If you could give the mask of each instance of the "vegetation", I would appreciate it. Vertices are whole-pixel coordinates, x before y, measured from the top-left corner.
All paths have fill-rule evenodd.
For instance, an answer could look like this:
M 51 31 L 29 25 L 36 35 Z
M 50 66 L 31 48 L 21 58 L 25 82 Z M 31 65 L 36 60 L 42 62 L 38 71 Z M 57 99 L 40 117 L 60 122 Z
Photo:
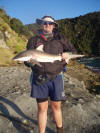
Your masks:
M 10 24 L 10 18 L 11 20 L 10 16 L 7 15 L 5 10 L 0 8 L 0 17 L 2 17 L 4 21 L 8 24 Z
M 22 25 L 23 25 L 21 21 L 15 18 L 12 18 L 10 21 L 10 26 L 13 30 L 19 34 L 20 34 L 20 32 Z
M 33 34 L 34 36 L 36 33 L 38 29 L 39 31 L 40 27 L 40 26 L 35 23 L 33 24 L 29 24 L 24 26 L 27 27 L 29 31 L 31 31 Z
M 15 30 L 12 29 L 11 26 L 10 21 L 12 20 L 7 14 L 6 16 L 6 12 L 4 10 L 0 9 L 0 67 L 1 65 L 4 66 L 9 65 L 13 63 L 15 64 L 17 62 L 13 62 L 12 59 L 15 55 L 16 54 L 17 54 L 22 51 L 26 48 L 27 41 L 27 37 L 17 32 L 19 30 L 16 28 L 15 29 Z M 15 28 L 16 26 L 17 27 L 17 24 L 19 24 L 19 28 L 22 23 L 16 20 L 16 22 L 12 25 L 16 24 Z M 17 29 L 17 31 L 15 31 L 16 29 Z
M 28 40 L 31 36 L 35 35 L 30 31 L 29 31 L 27 26 L 23 25 L 23 24 L 19 19 L 15 18 L 11 18 L 11 17 L 7 15 L 5 10 L 0 8 L 0 16 L 4 21 L 6 23 L 17 33 L 21 36 L 22 35 L 24 35 Z
M 14 52 L 9 49 L 0 48 L 0 66 L 9 66 L 10 64 L 14 64 L 13 63 L 12 59 L 14 55 L 13 53 Z M 16 63 L 15 61 L 14 63 Z
M 71 19 L 63 19 L 58 21 L 59 25 L 59 29 L 61 33 L 65 35 L 65 36 L 69 38 L 69 39 L 75 46 L 78 51 L 78 52 L 89 55 L 93 55 L 100 56 L 100 12 L 93 12 L 95 13 L 90 13 L 83 16 L 81 16 Z
M 10 20 L 10 27 L 16 32 L 20 35 L 24 35 L 28 38 L 29 38 L 33 35 L 31 31 L 29 31 L 27 27 L 23 25 L 23 24 L 19 19 L 13 18 Z

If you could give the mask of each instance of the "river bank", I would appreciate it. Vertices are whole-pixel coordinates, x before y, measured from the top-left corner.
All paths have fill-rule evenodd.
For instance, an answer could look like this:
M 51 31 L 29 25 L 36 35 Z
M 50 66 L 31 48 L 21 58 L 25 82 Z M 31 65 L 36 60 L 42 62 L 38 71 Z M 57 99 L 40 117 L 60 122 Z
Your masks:
M 84 64 L 81 64 L 76 61 L 73 61 L 69 63 L 67 67 L 67 71 L 68 69 L 67 73 L 71 76 L 78 79 L 80 81 L 84 81 L 85 85 L 87 90 L 89 90 L 89 92 L 95 95 L 96 95 L 100 94 L 100 88 L 99 90 L 100 86 L 100 74 L 98 73 L 96 73 L 92 71 L 86 67 L 85 66 Z
M 18 66 L 6 67 L 0 67 L 0 133 L 38 133 L 37 118 L 37 108 L 36 101 L 32 98 L 30 98 L 30 83 L 29 79 L 31 71 L 30 69 L 22 65 Z M 75 64 L 74 62 L 74 68 L 76 67 L 77 68 L 78 66 L 78 70 L 72 71 L 74 69 L 69 65 L 71 65 L 70 63 L 67 67 L 67 73 L 64 74 L 64 82 L 66 98 L 64 102 L 63 100 L 62 106 L 63 112 L 63 121 L 65 133 L 99 133 L 100 129 L 100 95 L 92 95 L 86 88 L 82 75 L 82 67 L 84 67 L 80 65 L 81 69 L 79 68 L 77 63 Z M 49 103 L 48 117 L 47 128 L 47 133 L 56 133 L 56 127 L 54 121 L 53 122 L 52 111 Z M 20 122 L 9 119 L 8 119 L 7 115 L 8 116 L 22 120 L 24 119 L 27 120 L 28 126 L 21 123 Z M 5 117 L 2 115 L 1 114 L 5 114 Z M 91 74 L 90 72 L 90 77 L 92 77 Z M 81 71 L 81 73 L 78 72 Z M 86 74 L 88 73 L 83 73 Z
M 85 64 L 85 67 L 94 72 L 100 74 L 100 57 L 90 57 L 86 58 L 82 58 L 77 61 L 81 64 Z

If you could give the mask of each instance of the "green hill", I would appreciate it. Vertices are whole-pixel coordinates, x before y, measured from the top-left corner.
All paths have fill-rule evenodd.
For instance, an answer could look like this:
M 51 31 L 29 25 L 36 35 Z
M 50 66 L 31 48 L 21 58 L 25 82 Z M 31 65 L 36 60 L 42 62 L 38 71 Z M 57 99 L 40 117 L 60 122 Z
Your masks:
M 6 13 L 4 10 L 0 9 L 0 66 L 4 65 L 3 66 L 9 65 L 15 62 L 12 61 L 12 57 L 16 54 L 20 52 L 26 48 L 27 38 L 23 35 L 18 33 L 14 30 L 11 27 L 10 21 L 12 20 Z
M 81 16 L 71 19 L 67 19 L 59 20 L 58 22 L 60 27 L 58 28 L 60 28 L 60 32 L 62 33 L 69 38 L 69 39 L 75 46 L 79 52 L 84 54 L 100 56 L 100 12 L 93 12 L 95 13 L 90 13 L 83 16 Z

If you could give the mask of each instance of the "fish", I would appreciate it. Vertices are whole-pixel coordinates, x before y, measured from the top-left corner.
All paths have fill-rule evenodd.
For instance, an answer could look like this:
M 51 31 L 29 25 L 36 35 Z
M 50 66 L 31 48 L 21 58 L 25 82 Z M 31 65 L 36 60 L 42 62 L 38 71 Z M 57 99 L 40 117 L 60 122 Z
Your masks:
M 24 62 L 25 61 L 30 62 L 30 60 L 33 65 L 35 61 L 35 65 L 36 64 L 40 66 L 42 65 L 40 63 L 44 62 L 48 62 L 52 63 L 58 60 L 61 61 L 62 59 L 63 58 L 59 55 L 51 54 L 38 50 L 33 49 L 31 50 L 27 50 L 20 53 L 13 58 L 14 61 Z
M 42 65 L 40 63 L 46 62 L 44 63 L 48 62 L 53 63 L 58 60 L 58 61 L 62 61 L 63 60 L 61 55 L 50 54 L 36 49 L 31 49 L 33 50 L 26 50 L 20 53 L 13 58 L 14 61 L 25 62 L 25 61 L 30 62 L 31 60 L 31 63 L 36 64 L 40 66 Z M 68 63 L 70 59 L 81 57 L 85 56 L 83 55 L 72 54 L 71 56 L 70 54 L 66 60 L 65 59 L 66 63 Z
M 44 44 L 43 46 L 42 44 L 40 45 L 35 49 L 38 50 L 43 52 L 43 50 Z

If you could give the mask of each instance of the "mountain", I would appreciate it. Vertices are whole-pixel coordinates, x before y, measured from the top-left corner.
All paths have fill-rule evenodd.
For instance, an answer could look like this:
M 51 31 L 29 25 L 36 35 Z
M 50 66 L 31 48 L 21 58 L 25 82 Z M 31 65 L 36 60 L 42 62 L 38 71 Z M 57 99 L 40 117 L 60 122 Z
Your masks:
M 24 26 L 32 33 L 33 33 L 34 36 L 37 32 L 38 29 L 39 31 L 40 27 L 38 24 L 34 23 L 33 24 L 28 24 Z
M 93 12 L 95 13 L 90 13 L 83 16 L 81 16 L 71 19 L 67 19 L 59 20 L 58 22 L 60 27 L 59 28 L 61 33 L 65 35 L 65 36 L 69 38 L 69 39 L 75 46 L 78 51 L 84 54 L 92 55 L 96 55 L 100 56 L 100 12 Z
M 94 13 L 89 13 L 83 16 L 80 16 L 75 18 L 67 19 L 69 18 L 58 20 L 57 19 L 57 23 L 59 24 L 59 32 L 65 35 L 74 45 L 78 51 L 78 52 L 83 54 L 90 55 L 100 56 L 100 12 L 92 12 Z M 40 28 L 41 27 L 39 27 L 35 24 L 30 24 L 26 26 L 28 27 L 28 29 L 35 34 L 36 30 Z

